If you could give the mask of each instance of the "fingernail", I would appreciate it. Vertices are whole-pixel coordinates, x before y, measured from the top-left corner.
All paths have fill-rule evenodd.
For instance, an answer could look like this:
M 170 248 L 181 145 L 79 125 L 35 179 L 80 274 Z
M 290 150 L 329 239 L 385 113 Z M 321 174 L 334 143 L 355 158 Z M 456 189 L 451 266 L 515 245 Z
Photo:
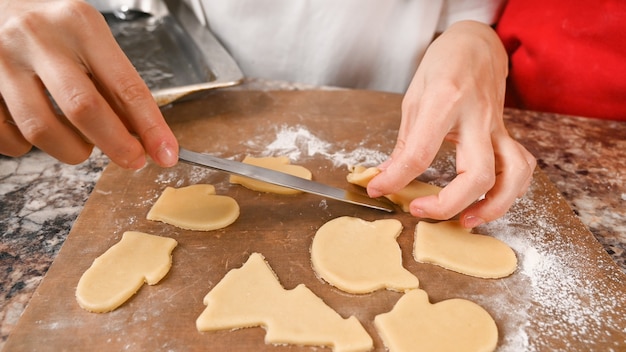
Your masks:
M 172 149 L 166 146 L 162 146 L 157 153 L 157 160 L 159 164 L 165 167 L 169 167 L 173 166 L 177 163 L 178 159 L 177 155 L 176 155 Z
M 466 228 L 472 228 L 476 227 L 485 223 L 485 221 L 481 218 L 474 216 L 469 216 L 464 219 L 463 226 Z

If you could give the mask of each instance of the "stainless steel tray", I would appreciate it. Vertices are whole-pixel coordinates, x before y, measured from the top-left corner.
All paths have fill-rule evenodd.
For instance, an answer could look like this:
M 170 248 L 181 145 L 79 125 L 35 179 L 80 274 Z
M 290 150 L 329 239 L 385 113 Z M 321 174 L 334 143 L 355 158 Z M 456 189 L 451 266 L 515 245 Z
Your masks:
M 238 85 L 243 79 L 243 74 L 234 60 L 209 30 L 199 22 L 189 7 L 181 1 L 145 0 L 89 0 L 105 17 L 118 43 L 133 64 L 152 92 L 158 104 L 162 106 L 191 95 L 208 89 Z

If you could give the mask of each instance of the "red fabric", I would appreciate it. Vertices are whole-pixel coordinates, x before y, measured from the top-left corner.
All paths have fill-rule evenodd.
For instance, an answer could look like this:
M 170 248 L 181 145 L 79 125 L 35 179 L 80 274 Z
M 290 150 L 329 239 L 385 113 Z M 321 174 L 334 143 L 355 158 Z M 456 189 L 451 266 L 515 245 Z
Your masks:
M 509 0 L 497 25 L 496 29 L 510 56 L 510 71 L 507 92 L 507 105 L 526 109 L 608 119 L 626 120 L 626 0 Z

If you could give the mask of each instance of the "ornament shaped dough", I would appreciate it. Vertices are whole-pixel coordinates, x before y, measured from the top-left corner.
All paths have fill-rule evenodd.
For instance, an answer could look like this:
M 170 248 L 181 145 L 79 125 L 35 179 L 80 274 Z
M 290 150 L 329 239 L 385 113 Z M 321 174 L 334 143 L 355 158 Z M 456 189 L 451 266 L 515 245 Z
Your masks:
M 199 231 L 209 231 L 223 228 L 229 226 L 239 217 L 240 211 L 238 203 L 232 198 L 227 196 L 216 195 L 214 186 L 209 184 L 199 184 L 178 188 L 167 187 L 160 196 L 147 214 L 147 220 L 160 221 L 183 229 Z
M 198 331 L 209 331 L 262 326 L 266 329 L 265 344 L 288 344 L 332 347 L 334 351 L 367 351 L 372 349 L 373 341 L 360 323 L 354 316 L 344 319 L 304 285 L 300 284 L 292 290 L 285 290 L 261 253 L 253 253 L 241 268 L 231 270 L 224 277 L 204 298 L 204 303 L 207 307 L 195 321 Z
M 128 231 L 123 234 L 121 240 L 95 259 L 91 266 L 84 272 L 79 281 L 76 290 L 76 300 L 83 309 L 93 312 L 102 313 L 112 311 L 120 306 L 139 290 L 144 283 L 155 285 L 167 274 L 172 264 L 171 252 L 177 246 L 177 241 L 171 238 L 157 236 L 135 231 Z
M 297 165 L 291 165 L 288 157 L 269 157 L 257 158 L 246 156 L 242 162 L 248 164 L 265 168 L 281 172 L 310 180 L 312 179 L 312 173 L 304 167 Z M 239 184 L 249 189 L 262 192 L 289 195 L 301 193 L 301 191 L 289 188 L 279 186 L 241 176 L 237 175 L 230 175 L 230 183 Z
M 499 278 L 509 276 L 517 269 L 517 258 L 513 250 L 505 243 L 493 237 L 484 235 L 470 233 L 468 229 L 463 228 L 458 221 L 447 221 L 436 223 L 430 223 L 421 221 L 416 227 L 414 245 L 414 259 L 419 262 L 436 264 L 447 269 L 467 275 L 483 278 Z
M 418 278 L 402 266 L 402 256 L 401 249 L 396 240 L 402 230 L 402 225 L 397 219 L 387 219 L 370 222 L 357 218 L 347 216 L 334 219 L 321 226 L 316 233 L 311 246 L 311 259 L 313 268 L 317 275 L 330 284 L 346 292 L 357 294 L 369 293 L 384 288 L 397 291 L 402 291 L 417 288 L 419 284 Z
M 470 301 L 462 299 L 451 299 L 431 304 L 425 291 L 417 289 L 409 291 L 402 296 L 390 312 L 377 315 L 374 320 L 375 327 L 388 350 L 392 352 L 401 351 L 423 351 L 436 352 L 440 351 L 461 352 L 466 351 L 470 352 L 495 351 L 498 339 L 498 332 L 496 324 L 488 312 L 478 305 Z
M 417 198 L 433 195 L 438 195 L 442 188 L 437 186 L 426 183 L 416 180 L 414 180 L 401 190 L 392 194 L 386 195 L 384 196 L 394 203 L 400 206 L 404 212 L 410 212 L 410 205 L 411 201 Z M 381 173 L 379 169 L 374 167 L 368 168 L 361 166 L 355 166 L 347 176 L 347 180 L 348 182 L 365 188 L 370 181 L 378 174 Z

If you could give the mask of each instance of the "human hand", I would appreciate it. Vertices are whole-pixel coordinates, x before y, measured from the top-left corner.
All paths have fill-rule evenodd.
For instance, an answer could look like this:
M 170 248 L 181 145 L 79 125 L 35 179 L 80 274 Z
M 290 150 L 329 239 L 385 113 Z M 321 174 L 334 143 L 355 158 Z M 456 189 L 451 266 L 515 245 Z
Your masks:
M 79 0 L 0 0 L 0 95 L 0 155 L 21 156 L 35 146 L 63 162 L 76 164 L 88 159 L 94 144 L 115 163 L 126 168 L 140 169 L 146 162 L 146 152 L 157 164 L 167 167 L 177 163 L 178 143 L 165 121 L 148 88 L 117 44 L 101 14 L 86 2 Z M 63 115 L 56 113 L 47 93 L 55 100 Z
M 436 196 L 420 197 L 410 203 L 411 214 L 417 217 L 445 220 L 459 214 L 462 225 L 470 228 L 495 219 L 505 214 L 516 199 L 525 193 L 531 182 L 536 160 L 525 148 L 510 137 L 503 123 L 503 109 L 507 70 L 507 55 L 497 36 L 490 27 L 477 22 L 463 21 L 455 24 L 434 41 L 427 51 L 404 97 L 402 104 L 402 119 L 396 145 L 389 159 L 378 167 L 383 171 L 369 183 L 367 188 L 369 196 L 376 197 L 398 191 L 429 167 L 444 140 L 452 141 L 456 146 L 456 166 L 457 176 Z

